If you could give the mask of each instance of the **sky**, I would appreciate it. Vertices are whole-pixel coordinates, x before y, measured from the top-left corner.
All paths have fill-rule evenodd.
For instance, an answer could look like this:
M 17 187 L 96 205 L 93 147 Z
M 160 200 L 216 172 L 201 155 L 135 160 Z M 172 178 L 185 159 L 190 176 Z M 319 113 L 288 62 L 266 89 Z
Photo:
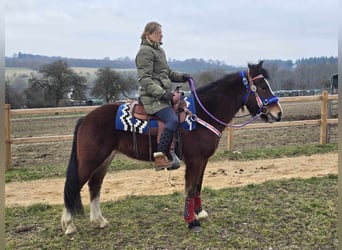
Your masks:
M 338 0 L 241 0 L 237 1 L 221 0 L 64 0 L 5 0 L 5 55 L 10 57 L 19 52 L 40 55 L 95 59 L 127 57 L 134 58 L 139 48 L 141 34 L 146 23 L 150 21 L 156 21 L 162 25 L 163 35 L 163 45 L 168 59 L 184 60 L 192 58 L 208 60 L 218 60 L 230 65 L 241 66 L 257 62 L 262 59 L 269 59 L 294 60 L 305 58 L 327 56 L 338 56 Z

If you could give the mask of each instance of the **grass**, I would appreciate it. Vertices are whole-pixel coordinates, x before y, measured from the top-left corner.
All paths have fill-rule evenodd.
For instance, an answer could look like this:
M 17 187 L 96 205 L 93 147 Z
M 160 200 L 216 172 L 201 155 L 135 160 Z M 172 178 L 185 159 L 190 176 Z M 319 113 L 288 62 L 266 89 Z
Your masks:
M 319 154 L 331 152 L 337 152 L 338 148 L 337 143 L 332 143 L 324 145 L 316 144 L 308 144 L 297 146 L 278 147 L 266 148 L 261 148 L 250 150 L 245 150 L 240 152 L 234 151 L 233 152 L 223 151 L 218 152 L 210 159 L 214 161 L 227 160 L 238 160 L 242 161 L 262 159 L 270 159 L 284 157 L 292 157 L 306 155 Z
M 148 196 L 128 197 L 119 201 L 102 203 L 102 213 L 111 224 L 105 229 L 95 229 L 90 223 L 88 218 L 89 208 L 85 207 L 87 215 L 77 217 L 75 221 L 78 228 L 77 234 L 70 236 L 65 236 L 60 228 L 60 217 L 63 206 L 57 205 L 37 204 L 27 207 L 20 207 L 6 208 L 5 219 L 5 225 L 6 249 L 147 249 L 337 249 L 337 175 L 330 175 L 325 177 L 306 179 L 295 179 L 279 181 L 270 181 L 262 184 L 216 190 L 205 188 L 202 193 L 203 204 L 210 217 L 209 221 L 202 222 L 203 232 L 195 234 L 188 230 L 182 218 L 184 197 L 182 193 L 176 193 L 164 196 Z
M 244 161 L 248 160 L 265 159 L 284 157 L 291 157 L 303 155 L 319 154 L 331 152 L 337 152 L 337 144 L 315 145 L 317 144 L 306 144 L 308 145 L 295 146 L 281 147 L 263 148 L 238 152 L 217 151 L 215 155 L 210 160 L 211 162 L 215 161 L 228 160 Z M 32 167 L 16 167 L 5 172 L 5 182 L 7 183 L 15 181 L 25 181 L 46 178 L 64 178 L 65 176 L 66 167 L 67 163 L 60 165 L 44 165 Z M 126 170 L 141 169 L 151 168 L 151 163 L 147 162 L 143 162 L 131 159 L 122 159 L 118 158 L 112 162 L 109 171 L 110 172 Z

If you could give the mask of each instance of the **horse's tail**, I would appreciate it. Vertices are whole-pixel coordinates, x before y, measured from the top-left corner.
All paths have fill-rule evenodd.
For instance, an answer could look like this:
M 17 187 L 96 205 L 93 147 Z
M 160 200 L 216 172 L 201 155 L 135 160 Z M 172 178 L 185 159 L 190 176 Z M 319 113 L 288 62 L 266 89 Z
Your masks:
M 72 215 L 77 213 L 82 214 L 85 212 L 84 211 L 81 199 L 80 191 L 81 189 L 79 180 L 78 175 L 78 171 L 77 148 L 77 136 L 80 124 L 81 124 L 82 118 L 80 118 L 77 122 L 75 127 L 71 154 L 66 174 L 66 180 L 64 190 L 64 205 Z

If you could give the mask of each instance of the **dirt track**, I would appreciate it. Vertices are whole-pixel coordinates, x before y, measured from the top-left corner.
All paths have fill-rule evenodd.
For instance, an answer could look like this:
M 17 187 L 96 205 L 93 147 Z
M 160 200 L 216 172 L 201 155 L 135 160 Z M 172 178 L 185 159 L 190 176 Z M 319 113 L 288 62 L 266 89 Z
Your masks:
M 330 153 L 306 156 L 242 162 L 232 161 L 225 161 L 210 163 L 206 170 L 203 186 L 217 189 L 228 187 L 246 185 L 253 183 L 259 183 L 270 180 L 299 177 L 306 178 L 331 174 L 337 174 L 338 164 L 338 160 L 337 153 Z M 153 169 L 149 170 L 139 170 L 123 171 L 108 174 L 105 178 L 102 190 L 101 197 L 101 201 L 115 200 L 132 195 L 153 195 L 168 194 L 178 191 L 184 192 L 184 165 L 179 169 L 171 172 L 167 171 L 155 172 Z M 35 181 L 10 183 L 5 185 L 5 202 L 6 206 L 22 205 L 25 206 L 36 203 L 63 204 L 63 195 L 64 179 L 45 179 Z M 89 197 L 86 185 L 82 190 L 82 197 L 84 204 L 89 204 Z

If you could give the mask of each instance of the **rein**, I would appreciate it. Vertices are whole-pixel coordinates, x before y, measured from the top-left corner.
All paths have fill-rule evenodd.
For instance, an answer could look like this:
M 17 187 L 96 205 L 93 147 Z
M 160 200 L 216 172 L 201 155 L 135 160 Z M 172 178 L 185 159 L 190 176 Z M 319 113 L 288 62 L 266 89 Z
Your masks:
M 248 73 L 249 82 L 247 79 L 244 71 L 239 72 L 243 82 L 243 83 L 247 90 L 246 94 L 244 98 L 244 105 L 246 104 L 250 93 L 253 93 L 257 101 L 259 108 L 258 114 L 245 122 L 241 124 L 233 125 L 222 121 L 217 118 L 208 111 L 204 106 L 200 100 L 197 94 L 194 82 L 192 78 L 189 79 L 190 87 L 191 91 L 193 92 L 196 99 L 198 103 L 204 112 L 217 122 L 222 125 L 228 127 L 237 128 L 241 128 L 245 126 L 259 118 L 262 113 L 261 112 L 262 107 L 275 103 L 279 100 L 276 96 L 270 97 L 272 98 L 264 99 L 260 98 L 256 91 L 256 87 L 253 83 L 253 80 L 264 78 L 264 77 L 261 73 L 252 79 Z M 215 128 L 201 119 L 196 116 L 192 118 L 192 119 L 206 127 L 216 134 L 219 137 L 221 137 L 221 133 Z

